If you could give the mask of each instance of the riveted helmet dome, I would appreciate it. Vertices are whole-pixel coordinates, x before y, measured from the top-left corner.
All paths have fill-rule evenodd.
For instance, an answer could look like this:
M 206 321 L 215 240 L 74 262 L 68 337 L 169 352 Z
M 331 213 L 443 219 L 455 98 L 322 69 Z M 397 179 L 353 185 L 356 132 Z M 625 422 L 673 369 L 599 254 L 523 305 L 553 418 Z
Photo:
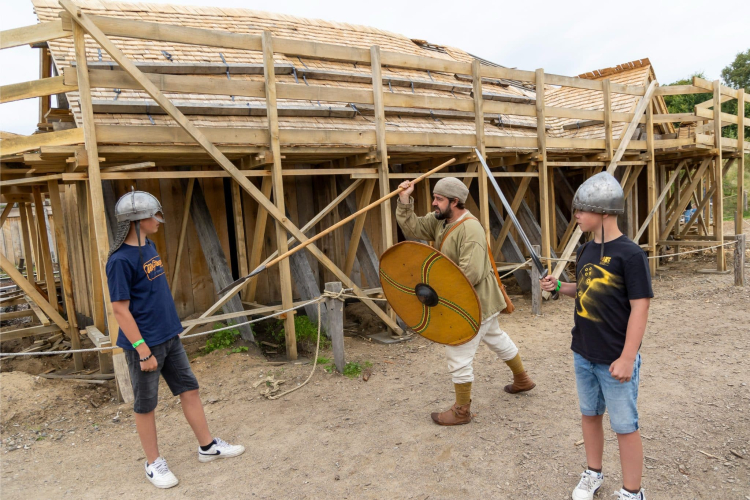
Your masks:
M 619 182 L 610 174 L 605 172 L 601 172 L 586 180 L 578 189 L 575 194 L 572 204 L 572 209 L 586 212 L 590 212 L 602 214 L 613 214 L 617 215 L 624 214 L 625 208 L 624 192 Z
M 115 209 L 116 218 L 118 222 L 129 221 L 137 221 L 151 218 L 152 217 L 156 218 L 159 222 L 164 223 L 162 218 L 155 215 L 162 212 L 162 206 L 156 197 L 147 192 L 133 190 L 120 198 L 116 204 Z

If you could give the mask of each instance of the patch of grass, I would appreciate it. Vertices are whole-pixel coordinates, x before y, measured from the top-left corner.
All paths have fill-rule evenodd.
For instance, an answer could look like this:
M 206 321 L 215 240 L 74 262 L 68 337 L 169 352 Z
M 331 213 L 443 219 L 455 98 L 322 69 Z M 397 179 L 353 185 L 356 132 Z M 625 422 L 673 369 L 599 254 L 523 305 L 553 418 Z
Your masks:
M 233 353 L 237 353 L 248 352 L 248 347 L 244 346 L 234 347 L 230 352 Z
M 357 378 L 361 375 L 363 368 L 371 368 L 373 364 L 368 361 L 366 361 L 361 364 L 357 362 L 350 362 L 346 364 L 343 371 L 343 375 L 347 377 L 352 379 Z
M 240 333 L 238 329 L 234 328 L 217 332 L 212 335 L 207 341 L 204 350 L 205 353 L 209 353 L 217 350 L 230 348 L 240 336 Z M 226 326 L 231 326 L 231 323 L 227 325 L 220 323 L 214 324 L 214 329 L 222 328 Z M 248 350 L 245 346 L 244 351 Z M 235 351 L 239 353 L 243 351 Z M 243 349 L 238 347 L 237 349 Z
M 317 341 L 318 332 L 317 327 L 307 316 L 294 316 L 295 332 L 296 342 L 304 344 L 310 349 L 314 351 L 314 347 Z M 284 320 L 277 320 L 272 332 L 273 337 L 277 343 L 285 343 Z M 329 339 L 325 335 L 325 331 L 321 325 L 321 332 L 320 345 L 321 349 L 325 349 L 329 348 L 331 344 Z
M 317 359 L 317 364 L 322 366 L 327 373 L 332 373 L 335 369 L 334 361 L 328 358 L 319 356 Z

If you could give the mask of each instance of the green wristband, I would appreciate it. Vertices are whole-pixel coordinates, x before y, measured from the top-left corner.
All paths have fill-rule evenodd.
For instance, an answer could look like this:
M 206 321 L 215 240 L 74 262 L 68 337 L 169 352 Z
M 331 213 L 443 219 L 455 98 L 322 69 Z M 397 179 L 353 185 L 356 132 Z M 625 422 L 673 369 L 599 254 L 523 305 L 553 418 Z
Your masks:
M 559 279 L 555 290 L 555 291 L 559 291 L 561 287 L 561 282 Z
M 133 348 L 137 348 L 140 345 L 146 342 L 145 341 L 142 337 L 141 339 L 132 344 Z

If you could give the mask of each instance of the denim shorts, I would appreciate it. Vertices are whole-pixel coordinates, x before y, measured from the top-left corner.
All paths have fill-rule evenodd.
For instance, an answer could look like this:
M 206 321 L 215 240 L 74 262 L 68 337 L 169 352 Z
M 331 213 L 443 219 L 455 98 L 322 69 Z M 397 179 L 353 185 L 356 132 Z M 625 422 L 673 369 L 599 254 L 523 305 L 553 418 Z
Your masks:
M 632 378 L 629 382 L 621 383 L 610 374 L 608 364 L 591 363 L 582 356 L 574 352 L 574 364 L 580 409 L 583 416 L 595 416 L 604 415 L 605 409 L 608 411 L 612 430 L 618 434 L 629 434 L 639 429 L 637 402 L 641 357 L 639 353 L 634 363 Z
M 157 361 L 158 365 L 156 371 L 146 372 L 141 370 L 138 351 L 132 350 L 124 350 L 129 369 L 134 396 L 134 413 L 149 413 L 156 408 L 158 400 L 159 375 L 163 376 L 171 391 L 175 396 L 191 390 L 195 390 L 199 388 L 197 380 L 193 373 L 186 353 L 179 336 L 174 336 L 168 341 L 150 348 L 153 355 Z

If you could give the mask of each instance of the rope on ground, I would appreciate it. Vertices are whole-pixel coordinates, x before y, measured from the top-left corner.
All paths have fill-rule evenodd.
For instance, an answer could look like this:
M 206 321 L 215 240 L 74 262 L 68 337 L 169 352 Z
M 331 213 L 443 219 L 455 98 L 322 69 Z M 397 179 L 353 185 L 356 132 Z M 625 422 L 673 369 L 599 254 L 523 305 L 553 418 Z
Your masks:
M 731 245 L 736 244 L 736 240 L 732 240 L 734 241 L 729 241 L 723 244 L 708 247 L 704 247 L 693 250 L 676 253 L 672 253 L 668 254 L 651 256 L 647 257 L 648 259 L 663 258 L 688 254 L 702 252 L 704 251 L 722 247 Z

